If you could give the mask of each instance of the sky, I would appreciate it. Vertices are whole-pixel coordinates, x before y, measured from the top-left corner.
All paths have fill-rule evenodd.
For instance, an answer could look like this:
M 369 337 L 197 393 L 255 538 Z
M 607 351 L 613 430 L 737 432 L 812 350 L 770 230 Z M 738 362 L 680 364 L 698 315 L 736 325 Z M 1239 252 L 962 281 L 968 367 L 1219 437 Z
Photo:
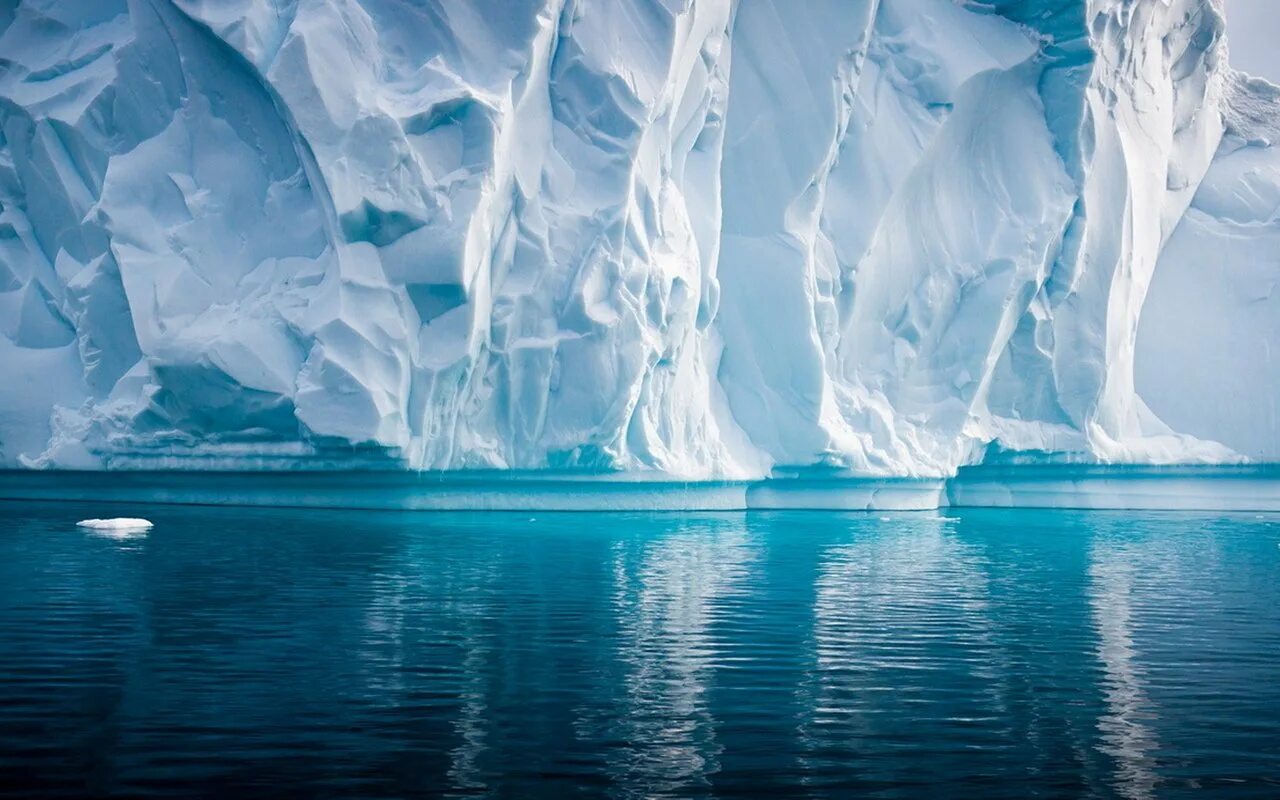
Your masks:
M 1237 69 L 1268 79 L 1274 83 L 1280 84 L 1280 0 L 1225 0 L 1227 19 L 1227 34 L 1230 51 L 1230 63 Z

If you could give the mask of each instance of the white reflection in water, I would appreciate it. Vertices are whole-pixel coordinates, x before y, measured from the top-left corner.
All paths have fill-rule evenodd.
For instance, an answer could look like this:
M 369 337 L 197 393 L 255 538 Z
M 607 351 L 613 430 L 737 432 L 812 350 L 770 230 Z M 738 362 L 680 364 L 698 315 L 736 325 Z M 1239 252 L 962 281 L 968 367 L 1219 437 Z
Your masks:
M 449 672 L 459 705 L 452 727 L 460 743 L 449 751 L 449 784 L 460 791 L 478 793 L 489 789 L 484 760 L 490 748 L 491 716 L 488 679 L 494 657 L 494 641 L 484 628 L 484 620 L 492 616 L 488 599 L 500 595 L 504 565 L 500 548 L 487 547 L 464 559 L 437 558 L 432 539 L 414 539 L 401 556 L 402 567 L 373 575 L 359 643 L 359 668 L 366 690 L 365 703 L 377 698 L 388 707 L 404 703 L 411 690 L 406 681 L 407 668 L 418 668 L 423 641 L 449 642 L 449 648 L 438 651 L 460 659 L 460 663 L 434 663 L 430 666 Z M 425 716 L 435 710 L 419 709 Z
M 626 713 L 620 734 L 627 745 L 609 767 L 628 795 L 651 796 L 683 791 L 708 784 L 708 776 L 718 771 L 715 725 L 707 705 L 708 684 L 723 648 L 713 628 L 731 613 L 722 603 L 747 588 L 755 553 L 742 529 L 690 530 L 647 543 L 638 555 L 621 543 L 615 547 L 614 571 L 615 579 L 614 614 L 621 627 L 620 659 L 626 670 L 621 701 Z
M 393 573 L 374 577 L 368 606 L 365 611 L 359 646 L 358 662 L 362 678 L 370 697 L 397 697 L 405 690 L 402 669 L 406 652 L 404 637 L 407 613 L 406 604 L 416 586 L 403 575 Z M 386 669 L 391 664 L 395 669 Z
M 1004 672 L 998 668 L 998 644 L 992 634 L 988 581 L 983 554 L 952 536 L 949 519 L 897 516 L 877 530 L 860 532 L 854 540 L 825 551 L 816 579 L 813 626 L 814 669 L 811 680 L 800 689 L 799 702 L 810 710 L 800 732 L 807 750 L 816 753 L 863 744 L 875 748 L 877 738 L 912 728 L 915 714 L 928 713 L 929 704 L 953 703 L 950 713 L 986 715 L 1005 712 Z M 940 659 L 955 659 L 958 663 L 944 668 L 968 675 L 966 685 L 954 689 L 936 685 Z
M 131 529 L 105 529 L 87 530 L 84 538 L 111 543 L 109 547 L 115 551 L 122 553 L 143 552 L 146 548 L 149 530 L 144 528 L 135 528 Z
M 483 621 L 492 615 L 485 601 L 501 588 L 504 565 L 501 552 L 489 549 L 482 558 L 464 568 L 444 571 L 439 612 L 441 620 L 447 619 L 459 638 L 463 654 L 460 672 L 460 707 L 454 727 L 461 744 L 451 750 L 448 774 L 453 787 L 472 792 L 489 789 L 482 761 L 490 747 L 491 724 L 487 679 L 494 656 L 494 641 L 484 632 Z
M 1158 778 L 1154 771 L 1153 754 L 1159 746 L 1155 734 L 1144 721 L 1155 717 L 1154 706 L 1148 698 L 1143 685 L 1144 675 L 1134 647 L 1132 598 L 1134 571 L 1141 566 L 1135 562 L 1135 554 L 1124 548 L 1106 544 L 1093 546 L 1089 572 L 1091 581 L 1089 599 L 1095 626 L 1100 641 L 1097 652 L 1106 676 L 1104 694 L 1107 710 L 1099 721 L 1104 752 L 1116 759 L 1118 768 L 1118 790 L 1124 797 L 1137 800 L 1153 797 Z
M 83 529 L 86 538 L 112 541 L 124 544 L 139 544 L 145 542 L 151 530 L 145 527 L 137 527 L 133 528 L 109 528 Z M 134 548 L 121 548 L 125 549 L 136 549 Z
M 487 724 L 488 708 L 483 677 L 490 653 L 485 641 L 472 630 L 465 633 L 465 654 L 462 668 L 465 682 L 462 703 L 454 728 L 463 743 L 451 750 L 451 761 L 448 773 L 452 785 L 461 789 L 478 790 L 487 789 L 480 763 L 487 748 L 488 729 Z

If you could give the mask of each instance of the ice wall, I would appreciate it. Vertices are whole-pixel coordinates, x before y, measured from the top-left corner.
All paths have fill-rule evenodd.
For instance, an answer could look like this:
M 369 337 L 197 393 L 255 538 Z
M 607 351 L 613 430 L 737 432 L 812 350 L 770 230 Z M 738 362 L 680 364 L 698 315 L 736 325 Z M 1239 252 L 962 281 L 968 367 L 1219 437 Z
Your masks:
M 240 468 L 580 469 L 739 479 L 810 466 L 867 475 L 936 476 L 982 460 L 1054 459 L 1165 463 L 1280 459 L 1273 293 L 1280 266 L 1269 251 L 1280 184 L 1270 131 L 1280 118 L 1274 92 L 1229 71 L 1219 0 L 491 0 L 26 0 L 0 19 L 0 463 L 6 466 Z
M 1256 461 L 1275 461 L 1280 450 L 1280 248 L 1280 153 L 1271 143 L 1280 141 L 1280 89 L 1265 82 L 1235 77 L 1225 137 L 1190 206 L 1162 252 L 1140 321 L 1136 369 L 1137 389 L 1157 415 L 1174 428 L 1202 438 L 1213 439 Z

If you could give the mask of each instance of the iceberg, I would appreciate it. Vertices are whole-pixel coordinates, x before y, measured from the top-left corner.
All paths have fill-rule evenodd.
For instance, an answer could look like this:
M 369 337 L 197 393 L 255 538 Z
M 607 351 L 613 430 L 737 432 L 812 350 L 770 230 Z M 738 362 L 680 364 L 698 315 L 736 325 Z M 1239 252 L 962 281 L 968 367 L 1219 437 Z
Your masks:
M 905 505 L 933 505 L 962 468 L 1027 464 L 1230 464 L 1280 461 L 1280 112 L 1280 89 L 1230 69 L 1222 0 L 750 0 L 508 0 L 496 14 L 469 0 L 21 0 L 0 11 L 0 461 L 4 469 L 585 473 L 740 486 L 764 507 L 781 502 L 767 478 L 808 471 L 875 482 L 923 481 Z
M 78 527 L 102 531 L 135 531 L 153 528 L 153 523 L 148 520 L 140 518 L 108 518 L 104 519 L 95 518 L 82 520 L 77 523 Z

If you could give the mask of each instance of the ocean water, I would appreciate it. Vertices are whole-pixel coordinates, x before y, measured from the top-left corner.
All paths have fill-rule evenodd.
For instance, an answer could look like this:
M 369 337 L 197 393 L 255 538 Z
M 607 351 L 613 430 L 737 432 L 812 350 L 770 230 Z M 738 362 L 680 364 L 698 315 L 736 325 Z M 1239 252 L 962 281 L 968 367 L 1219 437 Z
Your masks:
M 574 797 L 1280 797 L 1280 515 L 958 510 L 943 513 L 463 514 L 13 502 L 0 504 L 0 796 Z M 77 529 L 78 518 L 143 515 L 156 523 L 145 536 Z

